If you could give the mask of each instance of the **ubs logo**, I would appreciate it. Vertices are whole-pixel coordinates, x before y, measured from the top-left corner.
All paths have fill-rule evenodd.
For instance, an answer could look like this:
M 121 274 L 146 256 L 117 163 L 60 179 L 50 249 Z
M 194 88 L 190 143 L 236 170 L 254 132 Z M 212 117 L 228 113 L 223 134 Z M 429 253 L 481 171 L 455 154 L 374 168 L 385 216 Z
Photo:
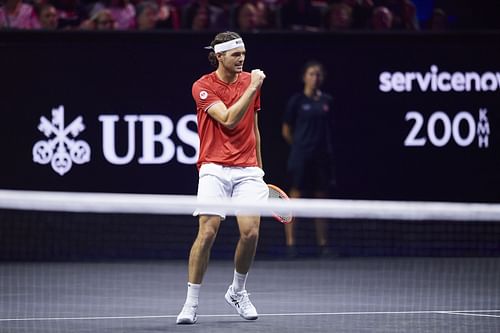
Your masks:
M 175 122 L 167 116 L 159 114 L 127 115 L 106 114 L 98 116 L 98 120 L 101 124 L 102 157 L 109 163 L 115 165 L 126 165 L 133 162 L 136 157 L 138 164 L 165 164 L 171 162 L 188 165 L 195 164 L 198 158 L 199 140 L 196 129 L 197 125 L 196 115 L 192 114 L 185 115 Z M 82 116 L 77 117 L 66 127 L 64 117 L 64 106 L 52 110 L 52 119 L 41 116 L 38 130 L 44 134 L 47 139 L 36 142 L 32 148 L 33 162 L 41 164 L 51 164 L 53 170 L 62 176 L 69 172 L 74 164 L 83 164 L 89 162 L 91 157 L 91 149 L 87 142 L 75 139 L 85 128 Z M 125 154 L 117 152 L 117 142 L 127 142 Z M 117 131 L 117 127 L 119 122 L 126 124 L 126 130 Z M 136 156 L 136 143 L 141 146 L 140 155 Z M 136 128 L 140 128 L 143 135 L 136 137 Z
M 83 164 L 90 161 L 91 150 L 87 142 L 75 139 L 85 128 L 82 117 L 80 116 L 73 120 L 69 125 L 65 126 L 64 111 L 64 106 L 60 106 L 52 110 L 52 119 L 50 120 L 43 116 L 40 119 L 38 130 L 44 134 L 47 139 L 36 142 L 32 148 L 33 162 L 41 164 L 51 164 L 53 170 L 57 173 L 62 176 L 72 169 L 73 164 Z

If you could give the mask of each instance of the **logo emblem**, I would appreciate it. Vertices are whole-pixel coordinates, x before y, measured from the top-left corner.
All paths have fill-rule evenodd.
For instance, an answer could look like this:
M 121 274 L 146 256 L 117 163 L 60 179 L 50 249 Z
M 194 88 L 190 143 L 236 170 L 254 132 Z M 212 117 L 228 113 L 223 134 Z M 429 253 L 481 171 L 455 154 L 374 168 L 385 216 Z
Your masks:
M 230 296 L 231 301 L 233 302 L 235 306 L 239 308 L 240 307 L 239 302 L 237 299 L 232 296 Z
M 201 91 L 199 95 L 202 100 L 204 100 L 208 97 L 208 93 L 205 91 Z
M 90 148 L 87 142 L 75 139 L 85 128 L 81 115 L 73 120 L 69 125 L 65 127 L 64 120 L 64 106 L 60 106 L 52 111 L 52 120 L 50 121 L 42 115 L 37 129 L 46 136 L 48 140 L 42 140 L 35 143 L 32 151 L 33 157 L 33 161 L 40 164 L 46 164 L 50 163 L 54 171 L 62 176 L 70 170 L 73 163 L 78 164 L 86 163 L 90 161 Z

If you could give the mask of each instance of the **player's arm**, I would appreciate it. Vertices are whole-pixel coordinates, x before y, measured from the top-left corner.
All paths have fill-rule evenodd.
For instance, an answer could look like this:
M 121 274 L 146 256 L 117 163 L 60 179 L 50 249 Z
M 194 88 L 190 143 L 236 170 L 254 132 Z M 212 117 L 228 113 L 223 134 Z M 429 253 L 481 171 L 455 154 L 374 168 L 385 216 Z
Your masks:
M 290 125 L 288 123 L 284 122 L 282 125 L 282 137 L 284 138 L 287 143 L 291 145 L 293 141 L 292 129 Z
M 254 130 L 256 141 L 256 154 L 258 165 L 262 170 L 263 168 L 263 166 L 261 154 L 261 140 L 259 128 L 258 123 L 258 112 L 255 112 L 254 123 Z
M 295 95 L 288 101 L 286 109 L 284 114 L 283 121 L 281 131 L 282 136 L 286 142 L 290 145 L 293 143 L 293 134 L 294 126 L 296 123 L 296 117 L 297 117 L 296 113 L 297 107 L 296 108 L 297 99 L 297 95 Z
M 251 82 L 249 86 L 237 102 L 230 107 L 228 109 L 222 102 L 212 105 L 207 111 L 209 115 L 224 126 L 230 129 L 234 128 L 240 122 L 257 92 L 260 88 L 265 78 L 264 72 L 260 70 L 252 70 L 251 75 Z

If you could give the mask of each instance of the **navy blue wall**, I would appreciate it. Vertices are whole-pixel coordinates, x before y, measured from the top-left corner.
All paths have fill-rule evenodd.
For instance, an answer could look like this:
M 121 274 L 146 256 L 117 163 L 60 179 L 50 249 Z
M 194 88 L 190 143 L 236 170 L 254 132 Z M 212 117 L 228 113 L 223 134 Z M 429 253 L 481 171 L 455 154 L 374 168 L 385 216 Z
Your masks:
M 261 127 L 266 180 L 286 187 L 285 167 L 288 149 L 280 134 L 281 119 L 288 97 L 301 89 L 299 70 L 306 60 L 313 58 L 324 62 L 329 74 L 323 88 L 334 96 L 336 119 L 333 129 L 336 153 L 337 197 L 374 199 L 468 201 L 499 201 L 500 175 L 497 171 L 500 139 L 497 130 L 500 118 L 498 55 L 500 34 L 446 34 L 442 35 L 410 34 L 383 35 L 369 34 L 260 34 L 245 36 L 248 53 L 246 69 L 261 68 L 268 74 L 262 93 Z M 4 34 L 0 35 L 0 62 L 6 64 L 2 70 L 0 108 L 2 115 L 0 130 L 0 146 L 3 156 L 0 188 L 82 191 L 193 194 L 196 190 L 196 170 L 193 164 L 183 164 L 177 161 L 180 151 L 191 160 L 196 152 L 189 140 L 181 138 L 177 129 L 182 117 L 196 113 L 190 92 L 192 83 L 203 74 L 211 71 L 203 46 L 211 42 L 212 34 Z M 82 164 L 75 164 L 61 176 L 49 164 L 33 163 L 33 148 L 36 142 L 50 140 L 38 129 L 41 115 L 51 122 L 51 109 L 64 106 L 65 126 L 80 115 L 85 128 L 73 139 L 87 142 L 91 150 L 90 161 Z M 125 165 L 112 164 L 104 154 L 103 123 L 100 117 L 117 117 L 115 124 L 115 154 L 123 158 L 129 150 L 126 115 L 167 117 L 174 127 L 167 140 L 172 148 L 156 142 L 154 155 L 160 156 L 165 149 L 176 148 L 171 158 L 159 164 L 138 161 L 143 155 L 142 121 L 135 121 L 135 153 Z M 196 124 L 188 119 L 186 123 L 187 134 L 195 137 Z M 477 77 L 469 92 L 464 81 L 468 74 Z M 448 91 L 437 91 L 438 75 L 444 75 L 441 80 Z M 423 146 L 405 146 L 405 140 L 424 142 Z M 166 126 L 157 121 L 152 123 L 157 134 Z M 407 115 L 415 110 L 423 123 Z M 488 147 L 481 147 L 480 137 L 488 139 Z M 457 77 L 455 86 L 450 83 L 451 74 Z M 463 147 L 457 143 L 456 137 L 466 143 Z M 481 119 L 481 108 L 486 111 Z
M 261 128 L 263 143 L 263 156 L 267 181 L 287 188 L 285 167 L 288 149 L 280 134 L 281 119 L 288 97 L 301 89 L 299 74 L 301 67 L 308 58 L 322 61 L 329 72 L 323 89 L 335 97 L 335 121 L 333 126 L 336 170 L 334 197 L 360 199 L 467 201 L 499 202 L 500 198 L 499 150 L 500 100 L 499 48 L 500 34 L 491 33 L 433 34 L 273 34 L 244 35 L 247 51 L 246 70 L 261 68 L 268 74 L 262 90 Z M 192 141 L 197 126 L 192 120 L 195 110 L 191 95 L 191 84 L 203 74 L 211 71 L 203 47 L 211 42 L 212 34 L 170 33 L 144 34 L 117 33 L 103 34 L 81 33 L 15 33 L 1 32 L 0 37 L 0 61 L 3 65 L 0 76 L 0 147 L 2 154 L 0 188 L 46 190 L 185 194 L 195 194 L 197 173 L 193 161 L 196 151 Z M 63 106 L 65 127 L 80 116 L 82 127 L 67 135 L 73 141 L 84 141 L 90 149 L 89 159 L 68 165 L 68 157 L 59 159 L 56 165 L 36 163 L 33 155 L 40 157 L 49 152 L 34 149 L 37 142 L 47 142 L 54 139 L 53 133 L 43 131 L 48 125 L 40 126 L 42 116 L 54 124 L 63 123 L 50 112 Z M 354 245 L 344 244 L 347 252 L 356 253 L 408 254 L 401 246 L 407 230 L 388 223 L 382 229 L 391 234 L 391 244 L 398 240 L 395 253 L 376 241 L 369 251 L 353 251 Z M 123 161 L 133 145 L 135 152 L 125 164 L 113 164 L 105 152 L 104 118 L 115 130 L 113 151 Z M 336 243 L 355 238 L 363 229 L 364 222 L 340 228 L 332 236 L 344 234 Z M 19 227 L 3 222 L 4 234 L 22 241 L 31 233 L 11 232 Z M 143 138 L 148 117 L 154 133 L 166 131 L 163 139 Z M 436 245 L 443 244 L 439 231 L 423 227 L 422 237 L 437 235 Z M 130 131 L 125 116 L 137 118 L 131 122 L 135 131 L 132 145 L 128 141 Z M 152 143 L 155 151 L 145 159 L 144 141 Z M 483 226 L 476 235 L 499 235 Z M 74 152 L 75 158 L 86 156 L 83 149 Z M 363 239 L 385 239 L 375 233 Z M 181 154 L 190 161 L 186 164 L 178 161 Z M 162 157 L 166 159 L 158 165 L 151 161 Z M 9 213 L 3 219 L 11 222 L 15 220 Z M 189 244 L 192 238 L 186 237 L 181 243 Z M 16 258 L 15 251 L 6 257 Z M 132 225 L 137 219 L 127 219 Z

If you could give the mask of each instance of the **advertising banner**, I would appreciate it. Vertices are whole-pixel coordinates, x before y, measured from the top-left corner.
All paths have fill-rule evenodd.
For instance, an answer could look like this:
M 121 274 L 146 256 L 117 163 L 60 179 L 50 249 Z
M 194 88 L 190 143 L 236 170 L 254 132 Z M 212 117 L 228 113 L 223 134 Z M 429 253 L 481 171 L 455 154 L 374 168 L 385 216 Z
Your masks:
M 336 182 L 332 183 L 333 197 L 362 199 L 469 201 L 500 201 L 499 145 L 500 105 L 499 34 L 280 34 L 243 35 L 247 51 L 245 71 L 260 67 L 267 75 L 262 91 L 262 110 L 259 118 L 262 137 L 262 148 L 266 181 L 287 187 L 286 166 L 288 147 L 281 136 L 281 121 L 288 99 L 302 88 L 300 71 L 306 60 L 315 59 L 323 63 L 328 72 L 323 89 L 333 96 L 335 121 L 332 125 Z M 191 93 L 192 82 L 211 70 L 204 47 L 212 41 L 213 34 L 69 34 L 1 33 L 0 38 L 0 61 L 3 65 L 0 75 L 0 146 L 2 154 L 0 188 L 40 190 L 183 194 L 196 194 L 198 143 L 195 108 Z

